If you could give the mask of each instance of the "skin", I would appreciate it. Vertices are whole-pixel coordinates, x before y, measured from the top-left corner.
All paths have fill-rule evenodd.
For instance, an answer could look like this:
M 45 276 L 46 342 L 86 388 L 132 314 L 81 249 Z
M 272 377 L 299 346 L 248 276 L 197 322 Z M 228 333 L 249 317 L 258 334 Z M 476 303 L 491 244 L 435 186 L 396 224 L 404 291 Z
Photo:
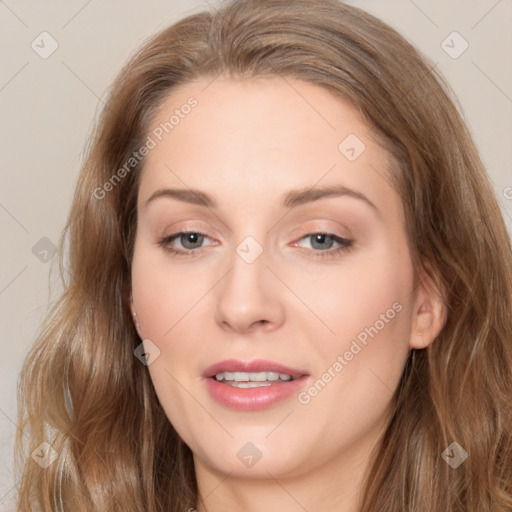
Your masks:
M 403 208 L 399 197 L 387 179 L 391 161 L 388 152 L 377 144 L 356 110 L 318 86 L 296 80 L 276 78 L 237 80 L 220 77 L 213 81 L 199 80 L 173 90 L 154 119 L 152 130 L 194 95 L 199 104 L 148 154 L 141 178 L 138 200 L 138 221 L 132 271 L 132 297 L 130 305 L 140 337 L 155 344 L 161 353 L 147 369 L 170 422 L 193 451 L 200 496 L 198 510 L 295 511 L 299 510 L 356 511 L 362 479 L 389 418 L 394 394 L 411 348 L 423 348 L 431 343 L 442 327 L 445 312 L 441 300 L 423 283 L 414 287 L 414 271 L 406 239 Z M 224 359 L 266 358 L 309 372 L 306 391 L 350 348 L 352 342 L 367 327 L 373 326 L 395 303 L 402 307 L 367 343 L 306 405 L 293 396 L 259 412 L 231 410 L 211 399 L 201 375 L 208 366 Z M 280 206 L 281 198 L 290 190 L 340 184 L 365 195 L 379 210 L 351 196 L 327 197 L 291 209 Z M 164 196 L 144 205 L 156 189 L 168 188 L 198 189 L 214 197 L 219 206 L 211 209 Z M 158 239 L 188 229 L 207 235 L 200 244 L 181 237 L 170 243 L 174 248 L 197 251 L 194 255 L 174 256 L 158 244 Z M 352 249 L 324 258 L 314 255 L 341 247 L 335 240 L 316 243 L 308 234 L 324 232 L 353 240 Z M 250 264 L 237 254 L 236 247 L 250 234 L 264 252 Z M 355 134 L 367 148 L 352 162 L 337 147 L 350 134 Z M 236 453 L 249 441 L 261 451 L 261 459 L 250 468 L 241 463 Z

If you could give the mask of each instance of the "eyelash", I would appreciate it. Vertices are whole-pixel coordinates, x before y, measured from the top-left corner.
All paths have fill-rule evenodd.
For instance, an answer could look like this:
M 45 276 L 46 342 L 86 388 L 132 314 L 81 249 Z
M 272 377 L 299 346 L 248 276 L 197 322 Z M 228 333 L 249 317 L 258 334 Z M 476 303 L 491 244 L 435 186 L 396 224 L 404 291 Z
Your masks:
M 306 252 L 314 257 L 325 258 L 333 258 L 340 254 L 349 252 L 353 247 L 353 241 L 345 238 L 343 238 L 331 233 L 321 232 L 313 232 L 307 234 L 300 238 L 300 240 L 317 235 L 325 235 L 341 245 L 335 249 L 323 251 L 308 249 Z M 174 239 L 178 238 L 182 235 L 191 234 L 196 234 L 208 238 L 207 235 L 197 231 L 181 231 L 165 237 L 158 239 L 157 244 L 165 251 L 175 256 L 188 256 L 198 253 L 200 248 L 193 250 L 179 250 L 169 245 Z

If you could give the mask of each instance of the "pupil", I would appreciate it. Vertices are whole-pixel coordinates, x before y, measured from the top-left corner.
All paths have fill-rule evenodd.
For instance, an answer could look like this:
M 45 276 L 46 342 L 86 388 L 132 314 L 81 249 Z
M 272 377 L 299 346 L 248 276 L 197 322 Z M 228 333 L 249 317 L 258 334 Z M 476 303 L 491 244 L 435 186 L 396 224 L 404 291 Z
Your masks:
M 196 233 L 187 233 L 184 235 L 182 235 L 182 242 L 185 248 L 190 249 L 197 248 L 195 247 L 187 247 L 187 243 L 189 243 L 193 246 L 196 244 L 201 243 L 203 235 L 200 235 Z
M 313 239 L 314 241 L 313 246 L 318 243 L 321 245 L 320 248 L 320 249 L 324 249 L 327 247 L 323 246 L 322 248 L 322 244 L 325 244 L 326 240 L 326 238 L 330 238 L 330 236 L 326 234 L 316 234 L 318 235 L 314 235 Z

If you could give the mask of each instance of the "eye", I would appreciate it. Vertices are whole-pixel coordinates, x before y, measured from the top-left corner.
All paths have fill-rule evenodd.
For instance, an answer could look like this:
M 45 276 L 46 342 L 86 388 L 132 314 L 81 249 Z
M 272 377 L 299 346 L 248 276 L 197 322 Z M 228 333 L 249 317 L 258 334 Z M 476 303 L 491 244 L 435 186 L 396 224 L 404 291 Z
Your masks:
M 319 233 L 310 233 L 301 238 L 300 240 L 310 239 L 313 250 L 308 250 L 307 252 L 315 257 L 329 258 L 334 257 L 341 253 L 347 252 L 353 247 L 353 241 L 330 233 L 317 232 Z M 333 244 L 338 244 L 338 247 L 332 249 Z M 296 243 L 292 244 L 296 246 Z
M 202 243 L 207 236 L 201 233 L 193 231 L 179 232 L 163 238 L 159 239 L 157 243 L 167 252 L 180 256 L 181 255 L 188 255 L 200 252 L 196 250 L 201 248 Z M 176 241 L 180 242 L 182 248 L 177 248 L 172 245 Z

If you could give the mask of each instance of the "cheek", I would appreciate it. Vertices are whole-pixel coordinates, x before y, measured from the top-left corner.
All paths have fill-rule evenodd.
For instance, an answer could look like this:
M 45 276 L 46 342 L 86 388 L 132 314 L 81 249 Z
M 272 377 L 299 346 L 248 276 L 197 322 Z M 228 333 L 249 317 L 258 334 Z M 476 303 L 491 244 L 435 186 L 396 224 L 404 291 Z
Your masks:
M 172 338 L 174 329 L 177 324 L 208 290 L 207 277 L 188 272 L 183 265 L 173 265 L 166 261 L 166 256 L 157 251 L 142 248 L 138 250 L 136 245 L 132 266 L 132 289 L 134 304 L 144 338 L 164 341 Z
M 311 300 L 315 305 L 315 310 L 332 332 L 323 337 L 324 342 L 312 344 L 312 358 L 315 362 L 316 379 L 320 379 L 319 384 L 304 395 L 303 403 L 311 401 L 311 413 L 317 415 L 337 404 L 343 403 L 350 416 L 357 417 L 364 411 L 370 415 L 378 412 L 377 404 L 384 406 L 389 402 L 401 376 L 409 351 L 409 339 L 411 326 L 413 293 L 413 268 L 405 246 L 402 252 L 381 251 L 340 270 L 331 276 L 330 283 L 338 283 L 334 287 L 323 280 L 321 288 L 311 287 Z
M 405 245 L 402 251 L 393 251 L 384 246 L 381 250 L 369 253 L 362 257 L 358 257 L 330 269 L 314 279 L 297 276 L 294 282 L 295 290 L 301 290 L 301 294 L 316 315 L 323 322 L 317 322 L 321 329 L 324 342 L 315 344 L 320 359 L 331 358 L 350 349 L 352 341 L 356 340 L 364 349 L 356 359 L 381 358 L 389 359 L 394 348 L 402 347 L 407 344 L 411 321 L 411 306 L 413 298 L 413 270 L 408 251 Z M 303 322 L 302 329 L 311 331 L 311 322 L 302 316 L 290 321 L 295 322 Z M 288 282 L 292 282 L 291 274 Z
M 159 355 L 148 367 L 155 391 L 168 418 L 173 425 L 181 434 L 193 431 L 194 424 L 204 421 L 196 404 L 184 390 L 190 388 L 189 374 L 194 372 L 200 341 L 201 323 L 193 330 L 199 310 L 198 303 L 209 288 L 205 280 L 182 270 L 183 266 L 166 264 L 161 258 L 155 257 L 156 251 L 140 249 L 136 246 L 132 266 L 132 287 L 133 299 L 140 325 L 142 337 L 151 340 L 159 349 Z M 187 442 L 195 447 L 194 440 L 183 435 Z
M 331 441 L 319 450 L 317 457 L 327 456 L 331 445 L 348 446 L 380 421 L 389 410 L 409 352 L 408 345 L 412 299 L 412 268 L 409 258 L 378 258 L 366 261 L 360 272 L 348 272 L 333 281 L 341 284 L 333 293 L 316 293 L 314 297 L 319 311 L 331 312 L 323 317 L 336 335 L 324 336 L 324 343 L 318 343 L 312 346 L 316 372 L 310 386 L 298 398 L 303 415 L 323 424 L 322 433 Z M 312 437 L 318 434 L 312 426 Z

